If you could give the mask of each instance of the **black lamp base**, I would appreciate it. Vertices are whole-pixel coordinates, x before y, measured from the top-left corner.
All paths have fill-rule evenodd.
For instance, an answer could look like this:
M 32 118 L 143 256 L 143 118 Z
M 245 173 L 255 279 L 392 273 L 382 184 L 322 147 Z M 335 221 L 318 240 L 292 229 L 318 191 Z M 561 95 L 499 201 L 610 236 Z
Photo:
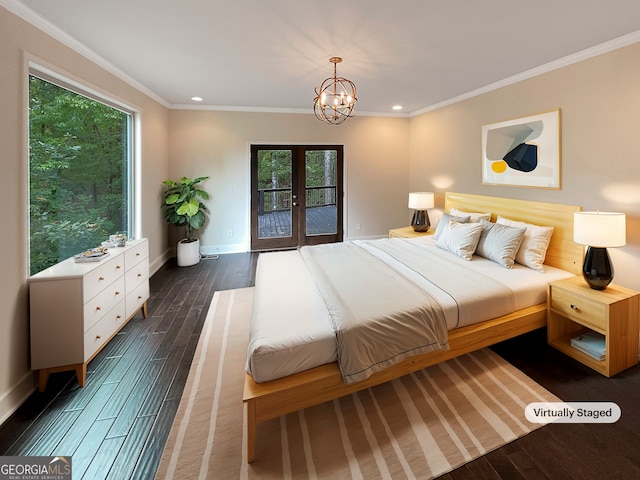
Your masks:
M 604 290 L 612 280 L 614 275 L 614 271 L 606 248 L 598 247 L 588 247 L 585 257 L 583 267 L 583 276 L 588 285 L 593 289 L 600 290 Z
M 429 230 L 430 224 L 429 218 L 427 210 L 415 210 L 411 223 L 414 231 L 419 232 L 425 232 Z

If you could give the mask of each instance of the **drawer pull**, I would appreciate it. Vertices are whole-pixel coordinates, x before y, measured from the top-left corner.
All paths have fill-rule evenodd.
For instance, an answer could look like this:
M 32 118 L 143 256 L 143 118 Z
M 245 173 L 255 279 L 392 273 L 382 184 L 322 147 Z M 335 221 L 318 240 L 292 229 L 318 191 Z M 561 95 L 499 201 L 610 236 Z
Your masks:
M 138 300 L 142 299 L 142 296 L 139 295 L 137 298 L 138 298 Z
M 120 264 L 119 266 L 118 264 L 116 267 L 117 270 L 121 268 Z
M 101 339 L 101 336 L 100 335 L 96 335 L 96 339 Z
M 100 311 L 101 309 L 100 305 L 99 307 L 98 305 L 96 308 L 96 311 Z
M 140 273 L 137 274 L 138 277 L 142 277 L 142 274 Z
M 120 293 L 121 292 L 117 291 L 116 290 L 115 295 L 119 295 Z
M 121 315 L 117 315 L 116 318 L 118 320 L 122 319 L 121 318 Z
M 570 308 L 577 311 L 578 310 L 580 309 L 576 306 L 577 305 L 572 304 L 571 303 Z
M 136 256 L 140 256 L 140 253 L 136 253 Z
M 101 281 L 105 280 L 105 277 L 104 276 L 100 276 L 99 279 Z

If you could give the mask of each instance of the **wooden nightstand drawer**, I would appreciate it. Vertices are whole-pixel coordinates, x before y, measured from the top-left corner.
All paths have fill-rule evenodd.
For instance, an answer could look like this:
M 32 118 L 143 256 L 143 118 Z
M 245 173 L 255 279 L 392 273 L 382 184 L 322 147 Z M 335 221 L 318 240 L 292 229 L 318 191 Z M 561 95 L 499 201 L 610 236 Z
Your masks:
M 640 303 L 640 294 L 632 290 L 612 284 L 603 290 L 590 289 L 582 278 L 577 276 L 550 283 L 548 292 L 547 340 L 550 345 L 608 377 L 637 364 L 638 360 L 638 342 Z M 589 352 L 573 342 L 580 335 L 589 331 L 597 332 L 603 336 L 604 344 L 597 349 L 597 353 Z
M 553 288 L 550 290 L 551 298 L 551 308 L 562 315 L 603 334 L 606 334 L 606 326 L 608 309 L 608 305 L 582 297 L 576 296 L 558 288 Z

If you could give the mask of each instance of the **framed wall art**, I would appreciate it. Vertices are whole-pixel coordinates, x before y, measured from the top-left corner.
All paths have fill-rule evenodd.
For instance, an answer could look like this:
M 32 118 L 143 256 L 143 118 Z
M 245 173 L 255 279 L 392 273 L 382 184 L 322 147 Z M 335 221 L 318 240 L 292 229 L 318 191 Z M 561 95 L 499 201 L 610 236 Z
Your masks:
M 560 128 L 560 108 L 551 111 L 483 126 L 482 131 L 482 183 L 487 184 L 557 189 L 561 189 Z

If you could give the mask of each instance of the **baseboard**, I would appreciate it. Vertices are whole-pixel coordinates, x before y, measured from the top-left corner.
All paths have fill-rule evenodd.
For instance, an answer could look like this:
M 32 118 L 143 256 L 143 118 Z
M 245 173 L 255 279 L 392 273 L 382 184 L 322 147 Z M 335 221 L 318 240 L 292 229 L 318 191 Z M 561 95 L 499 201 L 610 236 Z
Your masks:
M 22 404 L 36 389 L 37 385 L 33 372 L 29 371 L 22 379 L 0 398 L 0 424 L 4 423 Z
M 388 238 L 388 234 L 386 235 L 379 235 L 363 236 L 359 235 L 353 236 L 349 236 L 345 237 L 344 241 L 365 240 L 374 240 L 382 238 Z
M 237 244 L 231 244 L 209 245 L 201 245 L 200 250 L 201 254 L 205 255 L 211 255 L 233 253 L 241 253 L 249 251 L 249 246 L 245 243 L 239 243 Z
M 150 263 L 149 268 L 149 275 L 150 277 L 160 269 L 170 258 L 175 257 L 176 253 L 175 252 L 175 248 L 171 249 L 167 249 L 156 259 Z

